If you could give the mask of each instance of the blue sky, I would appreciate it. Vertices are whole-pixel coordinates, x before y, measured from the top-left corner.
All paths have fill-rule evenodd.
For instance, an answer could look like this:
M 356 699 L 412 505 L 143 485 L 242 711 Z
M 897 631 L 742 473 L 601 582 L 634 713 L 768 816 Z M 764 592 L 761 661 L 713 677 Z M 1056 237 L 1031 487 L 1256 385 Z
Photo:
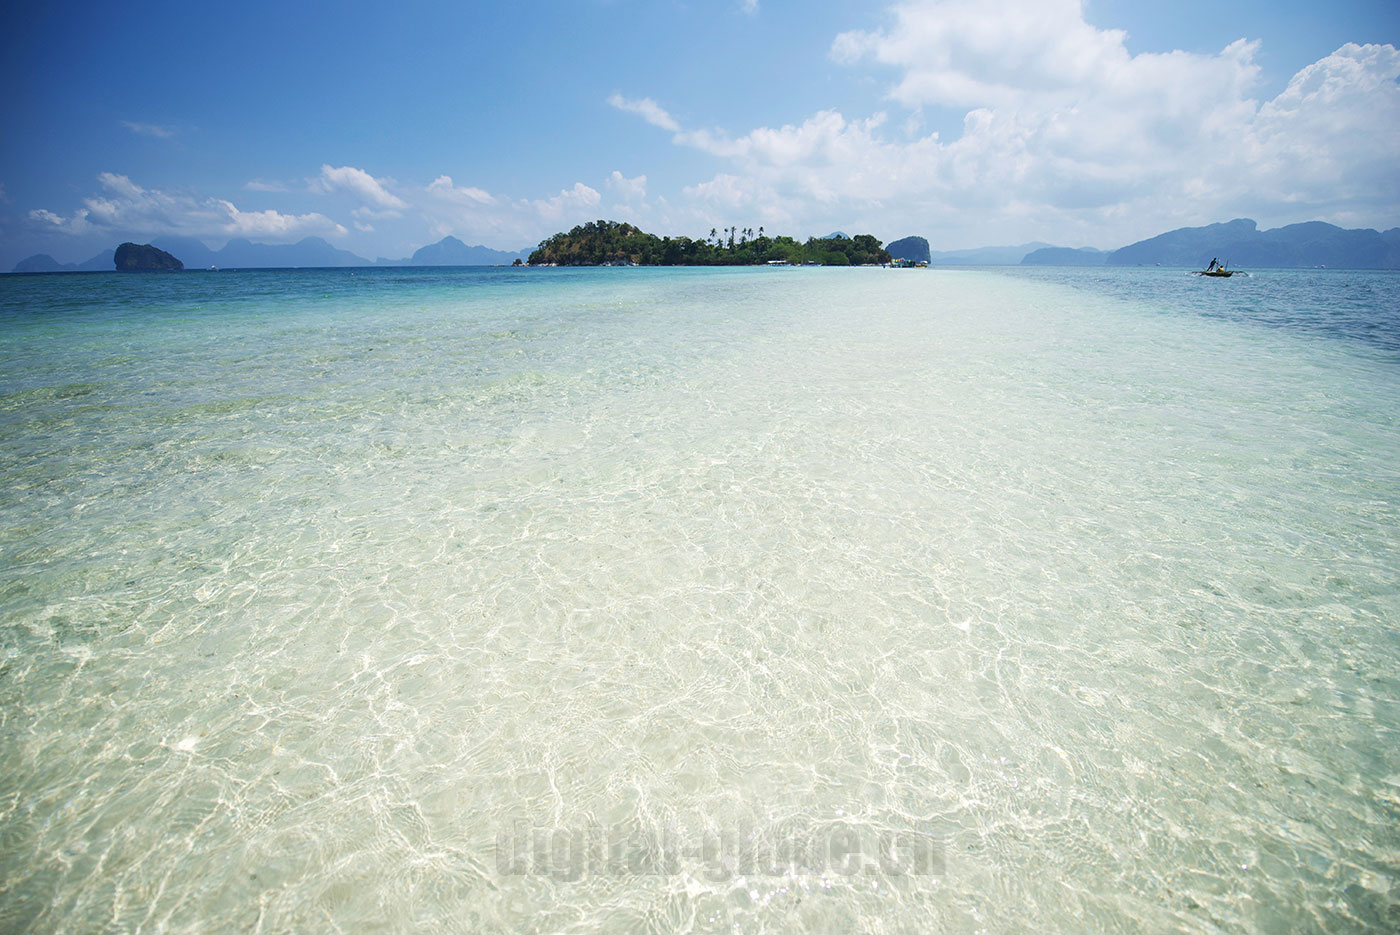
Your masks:
M 136 1 L 112 7 L 60 2 L 9 6 L 0 60 L 9 94 L 0 164 L 0 270 L 35 251 L 80 261 L 122 240 L 195 235 L 216 248 L 233 236 L 280 243 L 315 234 L 368 258 L 402 256 L 449 233 L 469 243 L 514 250 L 593 217 L 631 220 L 654 233 L 699 236 L 729 224 L 797 235 L 869 231 L 884 240 L 921 233 L 939 248 L 1033 241 L 1114 247 L 1174 227 L 1250 215 L 1266 226 L 1320 218 L 1351 227 L 1400 225 L 1400 3 L 1353 0 L 1161 4 L 1105 0 L 913 0 L 883 4 L 848 0 L 542 0 L 533 4 L 303 2 L 214 5 Z

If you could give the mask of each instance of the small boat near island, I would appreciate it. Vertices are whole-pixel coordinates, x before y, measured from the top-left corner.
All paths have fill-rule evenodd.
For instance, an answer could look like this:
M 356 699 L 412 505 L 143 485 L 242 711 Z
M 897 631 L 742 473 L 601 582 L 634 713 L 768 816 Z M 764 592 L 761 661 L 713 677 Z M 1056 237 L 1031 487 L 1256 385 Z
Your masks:
M 1217 259 L 1213 258 L 1205 271 L 1199 271 L 1197 275 L 1212 277 L 1221 277 L 1228 278 L 1238 271 L 1228 269 L 1225 264 L 1219 263 Z

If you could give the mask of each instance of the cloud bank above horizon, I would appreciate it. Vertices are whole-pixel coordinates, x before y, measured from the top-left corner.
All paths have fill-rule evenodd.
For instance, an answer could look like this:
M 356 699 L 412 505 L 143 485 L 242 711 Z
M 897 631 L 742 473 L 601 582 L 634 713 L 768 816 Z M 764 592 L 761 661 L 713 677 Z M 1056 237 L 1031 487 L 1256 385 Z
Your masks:
M 727 212 L 748 209 L 770 223 L 800 223 L 813 202 L 827 207 L 827 217 L 898 218 L 911 230 L 919 224 L 1008 231 L 1028 223 L 1046 239 L 1093 239 L 1100 230 L 1130 237 L 1195 221 L 1251 214 L 1290 220 L 1322 218 L 1343 224 L 1400 223 L 1400 53 L 1391 45 L 1349 43 L 1297 73 L 1282 93 L 1262 104 L 1254 100 L 1259 42 L 1239 39 L 1212 56 L 1182 52 L 1129 54 L 1122 31 L 1097 29 L 1084 21 L 1079 0 L 911 0 L 893 7 L 887 27 L 839 34 L 832 43 L 831 58 L 850 67 L 874 63 L 895 72 L 884 97 L 908 111 L 902 131 L 890 129 L 887 111 L 852 120 L 835 111 L 820 111 L 799 125 L 756 128 L 737 138 L 721 130 L 685 129 L 656 101 L 615 96 L 609 103 L 673 134 L 672 141 L 727 161 L 732 168 L 685 190 L 694 199 Z M 917 132 L 924 107 L 965 108 L 961 136 L 948 140 Z
M 1281 91 L 1261 101 L 1260 39 L 1236 38 L 1216 52 L 1130 52 L 1126 32 L 1089 24 L 1079 0 L 902 0 L 865 27 L 829 33 L 826 62 L 872 89 L 862 113 L 824 106 L 782 125 L 716 126 L 682 116 L 698 107 L 647 85 L 613 90 L 596 105 L 660 144 L 643 166 L 620 144 L 610 169 L 522 196 L 481 185 L 444 155 L 438 171 L 405 180 L 396 165 L 356 165 L 332 159 L 307 164 L 302 178 L 242 178 L 233 192 L 196 182 L 176 187 L 133 171 L 102 170 L 76 205 L 20 204 L 4 235 L 92 242 L 104 236 L 180 234 L 213 241 L 246 236 L 277 242 L 324 235 L 367 256 L 451 235 L 510 250 L 597 216 L 626 220 L 658 233 L 696 235 L 733 223 L 803 236 L 839 228 L 873 232 L 885 239 L 917 233 L 944 247 L 1043 240 L 1067 246 L 1118 246 L 1171 228 L 1250 215 L 1266 226 L 1321 218 L 1347 227 L 1400 225 L 1400 57 L 1394 44 L 1350 42 L 1296 72 Z M 120 124 L 152 145 L 176 146 L 195 135 L 134 114 Z M 744 20 L 771 14 L 767 6 L 739 4 Z M 689 177 L 677 179 L 672 163 L 688 167 Z

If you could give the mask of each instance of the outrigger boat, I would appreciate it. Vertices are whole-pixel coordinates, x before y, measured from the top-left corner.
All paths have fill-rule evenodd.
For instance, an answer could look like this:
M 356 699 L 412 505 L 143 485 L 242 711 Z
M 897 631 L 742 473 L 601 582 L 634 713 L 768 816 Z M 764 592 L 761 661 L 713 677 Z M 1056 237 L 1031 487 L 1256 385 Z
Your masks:
M 1225 264 L 1220 264 L 1217 260 L 1213 258 L 1206 270 L 1197 272 L 1199 276 L 1220 277 L 1230 277 L 1237 271 L 1226 268 Z

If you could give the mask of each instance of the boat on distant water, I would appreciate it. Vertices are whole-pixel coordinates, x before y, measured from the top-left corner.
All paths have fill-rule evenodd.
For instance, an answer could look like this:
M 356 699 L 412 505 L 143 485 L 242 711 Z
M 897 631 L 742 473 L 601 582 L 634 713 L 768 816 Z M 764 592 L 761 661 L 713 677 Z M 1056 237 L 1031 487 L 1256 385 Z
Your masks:
M 1225 264 L 1218 263 L 1218 260 L 1213 258 L 1205 271 L 1198 271 L 1198 275 L 1212 277 L 1229 277 L 1238 271 L 1227 269 Z

